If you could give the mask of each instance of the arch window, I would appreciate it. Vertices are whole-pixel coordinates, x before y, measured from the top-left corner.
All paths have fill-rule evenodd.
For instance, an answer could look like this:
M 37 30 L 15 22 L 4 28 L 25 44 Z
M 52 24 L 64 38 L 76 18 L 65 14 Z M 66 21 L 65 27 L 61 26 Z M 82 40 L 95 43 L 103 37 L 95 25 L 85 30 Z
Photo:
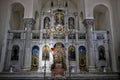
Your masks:
M 103 5 L 98 5 L 96 6 L 95 6 L 93 14 L 94 13 L 95 24 L 94 27 L 95 30 L 106 30 L 110 31 L 110 20 L 109 11 L 107 7 Z
M 13 30 L 23 30 L 24 29 L 24 25 L 23 27 L 24 24 L 23 22 L 24 12 L 24 8 L 22 4 L 18 3 L 13 3 L 11 6 L 12 10 L 11 8 L 11 13 L 10 24 L 10 28 Z

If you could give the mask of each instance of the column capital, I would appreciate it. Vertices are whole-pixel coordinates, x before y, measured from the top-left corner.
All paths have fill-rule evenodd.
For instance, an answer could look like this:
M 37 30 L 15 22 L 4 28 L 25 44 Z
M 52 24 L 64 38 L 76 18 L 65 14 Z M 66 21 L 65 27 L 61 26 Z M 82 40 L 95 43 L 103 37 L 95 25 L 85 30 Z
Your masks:
M 95 24 L 94 23 L 94 19 L 85 19 L 83 22 L 84 26 L 87 26 Z
M 24 21 L 25 27 L 31 27 L 37 22 L 32 18 L 24 18 Z

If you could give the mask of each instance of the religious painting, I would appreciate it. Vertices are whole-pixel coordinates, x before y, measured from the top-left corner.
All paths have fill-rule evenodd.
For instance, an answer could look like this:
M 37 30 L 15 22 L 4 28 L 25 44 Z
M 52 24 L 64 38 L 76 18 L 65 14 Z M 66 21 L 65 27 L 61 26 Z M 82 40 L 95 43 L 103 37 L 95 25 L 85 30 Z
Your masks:
M 99 46 L 98 48 L 99 56 L 99 60 L 106 60 L 105 54 L 105 50 L 104 46 Z
M 68 57 L 70 61 L 75 61 L 76 59 L 76 55 L 75 46 L 71 45 L 68 49 Z
M 68 25 L 69 29 L 75 29 L 74 24 L 74 18 L 72 17 L 71 16 L 68 20 Z
M 63 27 L 64 23 L 64 14 L 60 11 L 58 11 L 55 15 L 54 17 L 55 23 L 53 24 L 58 25 L 62 25 Z
M 65 71 L 67 70 L 66 61 L 65 62 L 66 58 L 65 53 L 65 49 L 64 45 L 60 42 L 59 42 L 55 44 L 53 48 L 51 48 L 53 52 L 52 51 L 53 55 L 53 64 L 51 65 L 51 69 L 52 73 L 54 76 L 59 75 L 63 76 Z
M 49 57 L 50 51 L 50 47 L 47 45 L 45 45 L 42 49 L 42 60 L 49 60 L 49 59 L 50 55 Z
M 49 17 L 45 17 L 44 20 L 44 29 L 49 29 L 50 27 L 50 18 Z
M 54 50 L 53 54 L 54 62 L 57 63 L 64 63 L 65 61 L 66 56 L 65 55 L 65 49 L 64 45 L 60 42 L 56 43 L 54 46 Z
M 18 61 L 19 57 L 19 46 L 18 45 L 14 45 L 12 49 L 11 58 L 12 61 Z
M 80 46 L 79 49 L 79 67 L 81 71 L 86 71 L 86 48 L 84 46 Z
M 32 56 L 31 67 L 31 71 L 37 71 L 39 66 L 39 47 L 38 46 L 34 46 L 32 49 Z

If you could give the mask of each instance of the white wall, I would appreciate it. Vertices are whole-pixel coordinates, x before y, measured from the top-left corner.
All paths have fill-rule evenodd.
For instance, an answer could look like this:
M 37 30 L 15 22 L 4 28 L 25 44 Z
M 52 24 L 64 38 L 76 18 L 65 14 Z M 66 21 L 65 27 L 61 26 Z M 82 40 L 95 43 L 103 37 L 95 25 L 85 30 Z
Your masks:
M 70 9 L 67 9 L 71 12 L 77 12 L 78 10 L 78 5 L 74 3 L 73 5 L 72 1 L 68 0 L 69 1 L 68 5 L 69 3 L 68 8 Z M 78 0 L 76 0 L 78 2 L 79 4 Z
M 117 8 L 118 14 L 116 22 L 117 20 L 118 22 L 117 28 L 117 32 L 119 35 L 120 29 L 120 0 L 117 0 Z M 117 36 L 118 39 L 119 37 L 118 42 L 118 48 L 119 52 L 118 50 L 118 56 L 120 56 L 120 37 L 118 34 Z
M 116 44 L 114 46 L 115 47 L 116 59 L 118 61 L 118 56 L 120 56 L 120 36 L 119 35 L 120 34 L 120 0 L 111 0 L 111 3 L 112 3 L 112 9 L 113 9 L 113 13 L 112 16 L 113 16 L 113 26 L 114 28 L 113 28 L 113 31 L 114 31 L 114 44 Z M 119 66 L 120 66 L 119 64 L 119 62 L 117 62 L 117 66 L 120 72 L 120 67 Z M 119 66 L 118 66 L 119 65 Z
M 40 15 L 40 12 L 39 12 L 41 4 L 40 4 L 38 0 L 33 0 L 33 17 L 35 17 L 35 13 L 37 10 Z
M 3 68 L 5 53 L 6 45 L 6 41 L 7 33 L 6 35 L 7 31 L 7 26 L 9 26 L 8 19 L 8 12 L 9 14 L 8 9 L 8 1 L 4 0 L 1 0 L 0 3 L 0 8 L 1 6 L 0 11 L 0 23 L 1 21 L 0 28 L 0 42 L 2 45 L 2 52 L 4 54 L 1 54 L 0 66 L 1 64 L 0 72 L 1 72 Z

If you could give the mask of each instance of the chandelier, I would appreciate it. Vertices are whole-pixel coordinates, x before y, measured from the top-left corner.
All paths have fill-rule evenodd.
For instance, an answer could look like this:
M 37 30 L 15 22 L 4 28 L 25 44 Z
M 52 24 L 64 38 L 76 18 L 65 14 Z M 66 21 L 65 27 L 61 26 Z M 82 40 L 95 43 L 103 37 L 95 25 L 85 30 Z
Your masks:
M 71 33 L 72 33 L 73 29 L 67 29 L 67 27 L 62 26 L 64 25 L 59 24 L 58 25 L 50 28 L 46 26 L 45 28 L 46 32 L 46 33 L 50 34 L 54 34 L 59 36 L 60 35 L 67 35 Z

